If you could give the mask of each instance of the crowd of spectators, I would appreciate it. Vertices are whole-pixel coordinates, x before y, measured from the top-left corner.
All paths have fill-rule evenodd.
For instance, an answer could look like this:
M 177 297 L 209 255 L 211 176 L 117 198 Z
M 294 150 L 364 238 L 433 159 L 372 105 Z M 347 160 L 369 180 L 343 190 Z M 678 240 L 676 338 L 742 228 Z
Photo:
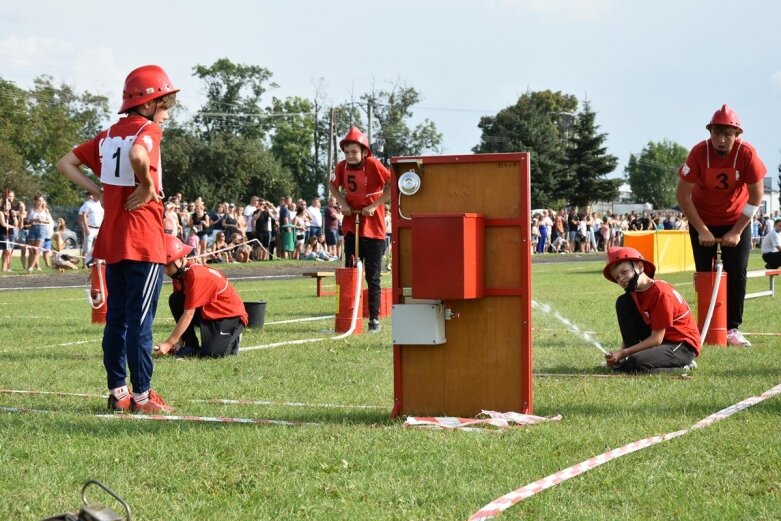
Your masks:
M 571 208 L 562 208 L 557 212 L 551 209 L 535 210 L 531 220 L 532 254 L 555 253 L 561 254 L 606 251 L 613 246 L 622 246 L 624 233 L 628 231 L 661 230 L 688 230 L 688 223 L 686 218 L 680 211 L 670 210 L 634 212 L 623 214 L 593 212 L 589 207 L 582 211 L 576 207 Z M 773 222 L 780 212 L 776 211 L 773 215 L 756 215 L 752 221 L 752 248 L 759 248 L 762 238 L 774 228 Z
M 334 198 L 329 198 L 327 206 L 322 209 L 320 198 L 314 198 L 308 203 L 303 199 L 294 200 L 289 196 L 280 198 L 278 204 L 253 195 L 246 205 L 226 202 L 218 203 L 213 210 L 207 208 L 200 196 L 192 202 L 185 202 L 179 193 L 167 200 L 165 216 L 165 232 L 175 235 L 195 248 L 193 254 L 202 263 L 224 263 L 262 261 L 277 259 L 290 259 L 328 261 L 336 261 L 341 258 L 343 237 L 341 233 L 342 213 Z
M 252 196 L 246 205 L 220 201 L 210 209 L 199 196 L 189 203 L 178 193 L 166 199 L 164 216 L 164 232 L 176 236 L 194 248 L 191 256 L 199 263 L 243 263 L 276 259 L 293 259 L 332 262 L 340 260 L 343 254 L 342 210 L 333 197 L 329 198 L 325 207 L 321 207 L 321 200 L 315 197 L 308 203 L 303 199 L 294 200 L 289 196 L 281 198 L 277 204 L 257 196 Z M 17 199 L 13 191 L 7 190 L 2 197 L 0 217 L 0 263 L 4 272 L 13 271 L 13 250 L 18 250 L 23 271 L 41 270 L 42 264 L 60 271 L 92 266 L 91 251 L 102 224 L 104 210 L 89 192 L 78 212 L 79 235 L 68 229 L 64 219 L 52 217 L 44 196 L 38 195 L 28 205 Z M 74 248 L 77 241 L 81 242 L 81 255 L 68 254 L 62 250 Z M 390 238 L 390 222 L 388 226 L 388 243 Z
M 21 269 L 26 272 L 41 271 L 41 264 L 62 271 L 75 268 L 78 260 L 64 252 L 70 240 L 74 245 L 76 236 L 67 226 L 63 218 L 52 217 L 47 201 L 43 195 L 38 194 L 27 204 L 16 196 L 14 191 L 6 189 L 0 201 L 0 244 L 2 272 L 14 272 L 13 262 L 15 250 L 20 250 Z
M 192 255 L 201 263 L 242 263 L 280 259 L 336 261 L 343 256 L 342 215 L 340 207 L 332 196 L 322 209 L 320 198 L 313 198 L 308 205 L 304 199 L 293 200 L 290 196 L 280 198 L 277 204 L 254 195 L 245 205 L 221 201 L 209 210 L 201 197 L 187 203 L 179 193 L 168 198 L 165 206 L 164 223 L 165 232 L 176 236 L 194 248 Z M 556 253 L 561 254 L 607 251 L 611 246 L 622 246 L 624 232 L 648 230 L 688 230 L 688 222 L 681 212 L 673 210 L 632 212 L 627 214 L 602 213 L 574 208 L 535 210 L 531 220 L 532 254 Z M 21 269 L 30 273 L 41 268 L 41 264 L 61 271 L 78 268 L 80 258 L 62 251 L 74 245 L 76 236 L 67 226 L 65 220 L 51 216 L 45 197 L 36 195 L 28 204 L 16 198 L 13 191 L 6 189 L 0 202 L 0 262 L 3 272 L 13 272 L 13 249 L 20 250 Z M 91 265 L 91 250 L 103 220 L 103 210 L 100 203 L 88 193 L 77 215 L 82 240 L 81 265 Z M 780 216 L 778 210 L 772 215 L 759 213 L 752 219 L 752 248 L 760 248 L 762 240 L 774 227 L 774 220 Z

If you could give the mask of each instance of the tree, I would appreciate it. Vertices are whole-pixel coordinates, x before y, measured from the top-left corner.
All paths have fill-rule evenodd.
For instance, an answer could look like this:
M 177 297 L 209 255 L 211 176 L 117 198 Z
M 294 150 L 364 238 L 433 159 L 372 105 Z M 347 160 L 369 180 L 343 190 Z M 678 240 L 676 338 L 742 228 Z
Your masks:
M 252 194 L 271 198 L 295 192 L 296 184 L 289 172 L 274 156 L 264 140 L 276 121 L 281 121 L 279 134 L 270 138 L 273 143 L 275 138 L 279 145 L 280 156 L 290 155 L 292 161 L 311 153 L 313 130 L 298 150 L 283 145 L 295 139 L 304 139 L 292 130 L 299 130 L 296 123 L 285 122 L 288 113 L 292 116 L 312 109 L 304 106 L 307 100 L 276 101 L 272 109 L 262 109 L 261 102 L 263 94 L 277 85 L 270 81 L 272 73 L 263 67 L 231 63 L 225 57 L 208 67 L 197 65 L 192 74 L 206 83 L 207 99 L 191 123 L 180 125 L 176 122 L 167 129 L 163 172 L 166 189 L 170 192 L 180 191 L 191 199 L 200 195 L 209 206 L 223 200 L 244 203 Z M 277 108 L 283 113 L 281 118 L 271 118 Z
M 42 76 L 34 80 L 34 88 L 28 92 L 16 87 L 9 82 L 0 81 L 0 137 L 6 145 L 5 157 L 19 156 L 24 159 L 22 167 L 9 167 L 20 175 L 26 175 L 32 178 L 32 182 L 20 182 L 15 188 L 19 197 L 29 197 L 35 194 L 26 190 L 41 191 L 49 200 L 52 205 L 76 205 L 82 201 L 80 190 L 57 172 L 55 168 L 56 160 L 76 145 L 94 137 L 105 124 L 109 114 L 107 98 L 86 92 L 78 93 L 67 84 L 55 85 L 51 77 Z
M 373 114 L 380 126 L 377 132 L 373 134 L 373 140 L 381 139 L 383 143 L 382 150 L 377 153 L 378 158 L 388 165 L 392 156 L 408 156 L 419 155 L 426 151 L 437 149 L 442 140 L 442 134 L 437 131 L 436 126 L 432 121 L 426 119 L 413 129 L 408 128 L 408 120 L 414 115 L 410 108 L 420 101 L 420 94 L 414 88 L 397 81 L 389 90 L 374 90 L 361 96 L 365 104 L 372 107 Z
M 298 188 L 298 194 L 308 199 L 318 195 L 318 184 L 322 183 L 324 179 L 318 179 L 314 157 L 315 121 L 312 102 L 306 99 L 298 97 L 291 97 L 284 100 L 273 98 L 271 111 L 274 115 L 274 128 L 271 137 L 271 152 L 279 163 L 290 172 Z
M 8 142 L 0 139 L 0 190 L 10 189 L 19 195 L 28 195 L 35 194 L 41 191 L 40 180 L 38 177 L 31 176 L 26 173 L 24 169 L 24 162 L 22 156 L 15 151 Z
M 688 150 L 680 145 L 665 139 L 660 142 L 649 141 L 639 154 L 631 154 L 627 165 L 624 170 L 629 184 L 637 202 L 649 202 L 656 208 L 667 208 L 677 205 L 675 193 L 678 179 L 677 171 L 687 158 Z
M 227 133 L 254 138 L 263 138 L 270 127 L 267 113 L 261 108 L 261 97 L 270 88 L 277 88 L 277 84 L 270 81 L 272 74 L 270 70 L 259 66 L 239 64 L 235 64 L 226 58 L 221 58 L 208 67 L 200 65 L 195 65 L 193 76 L 203 80 L 206 85 L 207 101 L 195 117 L 195 122 L 202 127 L 205 134 L 210 137 L 215 133 Z
M 288 171 L 281 166 L 261 140 L 254 138 L 224 134 L 215 135 L 209 143 L 184 129 L 171 129 L 166 134 L 166 141 L 163 171 L 166 190 L 170 193 L 181 192 L 190 200 L 200 195 L 208 206 L 213 206 L 220 201 L 231 201 L 241 205 L 252 195 L 260 195 L 270 199 L 295 192 L 295 183 Z
M 596 115 L 587 100 L 578 116 L 574 126 L 572 144 L 567 153 L 567 163 L 569 174 L 564 188 L 571 205 L 582 207 L 588 206 L 593 201 L 609 201 L 616 198 L 621 179 L 604 179 L 606 175 L 613 172 L 618 162 L 618 158 L 608 153 L 604 144 L 608 134 L 598 132 L 599 126 L 594 123 Z
M 515 104 L 501 110 L 494 116 L 483 116 L 477 126 L 482 130 L 481 142 L 472 149 L 477 153 L 514 152 L 529 152 L 531 156 L 531 198 L 533 207 L 546 207 L 553 206 L 555 202 L 566 197 L 560 190 L 561 182 L 566 174 L 564 133 L 560 124 L 562 114 L 571 114 L 577 106 L 577 99 L 573 96 L 549 91 L 527 92 L 520 97 Z

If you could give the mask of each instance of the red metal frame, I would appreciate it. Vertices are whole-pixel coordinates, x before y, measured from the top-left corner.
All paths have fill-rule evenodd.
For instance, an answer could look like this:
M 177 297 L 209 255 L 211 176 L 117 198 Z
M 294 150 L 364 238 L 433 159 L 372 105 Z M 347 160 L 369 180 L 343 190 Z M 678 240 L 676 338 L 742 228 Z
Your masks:
M 521 190 L 519 203 L 519 215 L 514 218 L 485 219 L 485 228 L 498 227 L 518 227 L 521 235 L 521 254 L 519 259 L 520 287 L 485 288 L 485 296 L 527 296 L 522 301 L 519 319 L 525 327 L 521 334 L 521 366 L 525 373 L 521 388 L 522 413 L 529 414 L 533 413 L 532 358 L 532 317 L 531 310 L 532 292 L 531 275 L 530 168 L 530 157 L 528 153 L 501 153 L 497 154 L 486 154 L 439 156 L 395 157 L 391 159 L 391 183 L 392 239 L 391 250 L 393 259 L 400 259 L 398 238 L 400 229 L 411 228 L 411 222 L 398 218 L 399 191 L 396 164 L 418 160 L 422 166 L 440 164 L 498 162 L 519 162 L 519 177 Z M 401 413 L 403 405 L 402 386 L 402 357 L 400 345 L 393 344 L 394 381 L 394 404 L 391 415 L 396 418 Z M 393 304 L 400 304 L 402 295 L 399 278 L 399 269 L 393 269 L 392 274 L 393 296 Z

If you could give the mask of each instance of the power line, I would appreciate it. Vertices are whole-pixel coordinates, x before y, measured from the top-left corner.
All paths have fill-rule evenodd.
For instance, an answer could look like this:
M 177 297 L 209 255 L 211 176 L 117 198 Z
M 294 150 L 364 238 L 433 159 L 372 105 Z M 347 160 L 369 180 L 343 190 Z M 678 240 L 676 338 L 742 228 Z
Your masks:
M 238 118 L 243 117 L 258 117 L 262 118 L 271 117 L 292 117 L 315 116 L 314 112 L 284 113 L 267 113 L 263 112 L 259 113 L 254 113 L 238 112 L 234 113 L 226 112 L 201 112 L 197 115 L 207 117 L 223 117 L 230 118 L 234 117 Z

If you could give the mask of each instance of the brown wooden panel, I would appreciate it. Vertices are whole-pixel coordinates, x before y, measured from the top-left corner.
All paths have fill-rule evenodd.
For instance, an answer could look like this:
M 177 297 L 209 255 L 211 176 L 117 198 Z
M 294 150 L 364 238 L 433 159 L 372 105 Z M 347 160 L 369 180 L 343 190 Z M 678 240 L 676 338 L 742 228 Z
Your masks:
M 521 275 L 520 264 L 524 246 L 521 239 L 521 230 L 517 227 L 492 227 L 486 229 L 485 238 L 485 273 L 485 288 L 521 288 Z
M 478 213 L 490 218 L 516 217 L 520 215 L 521 195 L 518 162 L 443 164 L 424 165 L 421 177 L 421 189 L 413 196 L 401 196 L 401 204 L 404 215 L 409 216 L 417 212 L 432 213 Z
M 504 411 L 521 411 L 521 369 L 520 298 L 488 297 L 483 299 L 446 302 L 453 311 L 459 313 L 461 317 L 446 322 L 447 343 L 439 346 L 402 346 L 403 368 L 402 376 L 403 414 L 440 414 L 474 416 L 484 409 Z
M 529 217 L 529 174 L 528 155 L 487 155 L 420 158 L 422 168 L 415 166 L 413 158 L 403 158 L 392 164 L 394 177 L 392 207 L 394 222 L 394 283 L 396 302 L 405 302 L 400 289 L 411 287 L 413 264 L 431 261 L 413 252 L 411 222 L 400 217 L 399 212 L 408 217 L 419 214 L 474 213 L 486 217 L 484 275 L 486 291 L 495 290 L 494 294 L 478 299 L 445 301 L 445 305 L 461 316 L 446 322 L 446 343 L 438 346 L 396 345 L 394 351 L 394 393 L 396 397 L 395 414 L 474 416 L 484 409 L 532 413 L 531 360 Z M 412 196 L 400 195 L 394 183 L 400 175 L 414 167 L 421 177 L 421 189 Z M 426 268 L 436 275 L 437 269 Z

